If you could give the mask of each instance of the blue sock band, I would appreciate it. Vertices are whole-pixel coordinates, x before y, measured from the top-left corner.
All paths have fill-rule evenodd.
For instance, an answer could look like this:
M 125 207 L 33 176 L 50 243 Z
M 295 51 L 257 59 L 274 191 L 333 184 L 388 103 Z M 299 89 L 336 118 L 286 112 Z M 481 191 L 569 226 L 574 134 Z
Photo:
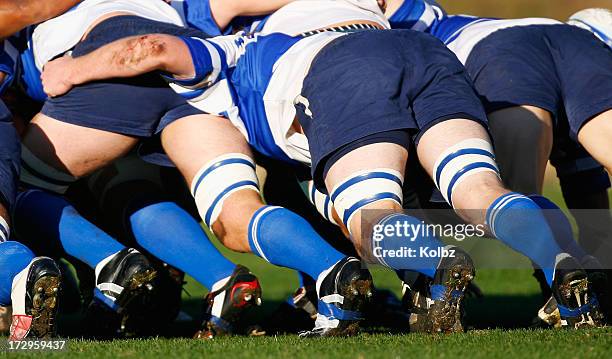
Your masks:
M 433 278 L 440 260 L 445 245 L 429 230 L 424 222 L 414 217 L 400 213 L 384 217 L 374 228 L 372 247 L 372 253 L 379 263 L 396 271 L 407 270 L 413 270 Z
M 495 200 L 487 211 L 486 221 L 494 236 L 513 249 L 528 257 L 544 271 L 548 284 L 552 284 L 557 255 L 563 252 L 555 240 L 554 235 L 541 209 L 534 201 L 523 195 L 516 193 L 508 193 Z
M 530 195 L 529 198 L 535 202 L 543 211 L 545 217 L 551 229 L 560 248 L 567 253 L 579 260 L 586 256 L 586 252 L 579 245 L 574 238 L 572 227 L 567 217 L 557 205 L 545 197 L 538 195 Z
M 222 255 L 210 241 L 201 227 L 187 212 L 174 203 L 170 202 L 162 202 L 147 206 L 137 211 L 130 216 L 130 222 L 135 239 L 140 245 L 156 257 L 188 274 L 210 290 L 215 283 L 231 275 L 236 266 Z
M 20 243 L 12 241 L 8 241 L 4 242 L 0 242 L 0 306 L 7 306 L 11 304 L 11 300 L 12 282 L 15 276 L 25 268 L 33 260 L 35 256 L 30 249 Z
M 272 264 L 297 270 L 306 273 L 315 279 L 324 271 L 346 256 L 337 251 L 315 232 L 308 222 L 296 214 L 282 207 L 264 206 L 254 213 L 249 226 L 248 240 L 252 251 L 256 254 Z
M 333 304 L 327 303 L 319 299 L 317 309 L 319 314 L 325 316 L 330 320 L 338 319 L 339 320 L 353 320 L 355 321 L 364 319 L 363 313 L 359 312 L 347 310 L 344 310 Z
M 16 224 L 22 223 L 22 225 L 16 225 L 15 230 L 21 236 L 32 242 L 41 241 L 49 241 L 60 243 L 66 253 L 86 263 L 93 269 L 101 261 L 111 255 L 125 248 L 125 247 L 79 214 L 75 208 L 61 196 L 38 190 L 23 192 L 18 198 L 14 214 Z
M 436 300 L 446 300 L 445 295 L 446 297 L 447 286 L 443 285 L 435 284 L 437 285 L 431 285 L 430 287 L 431 299 Z M 463 291 L 462 291 L 454 289 L 451 292 L 451 297 L 455 298 L 459 298 L 463 295 Z

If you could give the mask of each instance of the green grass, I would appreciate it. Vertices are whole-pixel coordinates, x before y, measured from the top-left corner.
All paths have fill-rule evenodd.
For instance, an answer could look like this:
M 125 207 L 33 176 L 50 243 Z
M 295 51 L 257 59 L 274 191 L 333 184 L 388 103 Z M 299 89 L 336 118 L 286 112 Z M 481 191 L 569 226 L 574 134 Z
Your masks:
M 217 338 L 211 341 L 202 341 L 183 338 L 165 338 L 100 342 L 71 339 L 68 351 L 52 353 L 9 354 L 10 357 L 95 358 L 188 358 L 192 357 L 211 358 L 351 358 L 401 358 L 405 357 L 424 358 L 524 358 L 612 358 L 612 329 L 605 329 L 578 331 L 554 330 L 526 330 L 542 301 L 537 282 L 532 278 L 530 269 L 484 269 L 477 273 L 476 282 L 486 295 L 480 299 L 468 298 L 467 305 L 470 326 L 474 329 L 465 334 L 443 335 L 391 334 L 381 331 L 364 333 L 352 338 L 300 339 L 295 335 L 256 338 L 238 337 Z M 236 262 L 246 265 L 259 276 L 263 287 L 264 303 L 260 315 L 269 314 L 297 287 L 297 278 L 291 271 L 274 267 L 252 255 L 236 254 L 223 250 L 226 255 Z M 184 310 L 196 318 L 201 307 L 201 300 L 207 291 L 192 280 L 188 280 L 183 306 Z M 394 274 L 383 269 L 375 268 L 373 274 L 377 287 L 390 289 L 399 296 L 399 284 Z M 562 203 L 560 194 L 556 186 L 548 186 L 546 194 L 557 202 Z M 73 331 L 78 332 L 78 324 L 72 323 Z M 516 260 L 525 260 L 518 255 Z
M 253 338 L 221 338 L 206 342 L 186 339 L 127 340 L 101 343 L 88 341 L 73 341 L 70 345 L 69 352 L 45 353 L 44 357 L 55 358 L 65 357 L 76 358 L 115 358 L 134 357 L 157 358 L 214 358 L 218 357 L 231 358 L 380 358 L 521 358 L 525 357 L 542 358 L 609 358 L 612 344 L 612 330 L 594 330 L 575 332 L 518 330 L 514 331 L 488 330 L 447 336 L 364 334 L 352 338 L 334 339 L 330 338 L 302 340 L 294 336 L 288 336 Z M 15 357 L 42 356 L 38 353 L 14 355 Z

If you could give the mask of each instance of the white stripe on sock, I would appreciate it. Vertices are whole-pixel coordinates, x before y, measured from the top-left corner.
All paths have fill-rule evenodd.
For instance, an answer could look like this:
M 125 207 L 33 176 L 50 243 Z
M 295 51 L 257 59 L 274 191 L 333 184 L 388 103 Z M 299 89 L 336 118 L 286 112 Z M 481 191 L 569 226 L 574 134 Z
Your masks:
M 258 213 L 256 217 L 253 220 L 253 224 L 251 228 L 251 237 L 256 248 L 257 253 L 265 260 L 269 262 L 264 253 L 259 243 L 257 236 L 257 231 L 259 224 L 259 222 L 263 215 L 273 210 L 277 209 L 282 207 L 274 206 L 269 206 Z

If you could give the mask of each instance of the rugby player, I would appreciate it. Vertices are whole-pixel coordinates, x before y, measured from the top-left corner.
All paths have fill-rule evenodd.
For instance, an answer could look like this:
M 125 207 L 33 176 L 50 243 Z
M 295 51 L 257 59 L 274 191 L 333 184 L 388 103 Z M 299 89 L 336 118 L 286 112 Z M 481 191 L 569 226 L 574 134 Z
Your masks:
M 597 152 L 593 153 L 596 141 L 600 151 L 606 151 L 604 144 L 590 136 L 588 141 L 576 135 L 586 121 L 605 124 L 610 115 L 610 90 L 596 87 L 609 85 L 609 81 L 600 80 L 610 75 L 610 66 L 602 64 L 610 61 L 610 52 L 590 35 L 549 19 L 494 20 L 462 16 L 447 17 L 443 10 L 434 2 L 390 0 L 386 13 L 395 28 L 408 28 L 431 33 L 441 39 L 464 63 L 486 108 L 503 180 L 513 190 L 526 193 L 541 193 L 546 165 L 549 158 L 556 169 L 568 207 L 575 209 L 604 209 L 587 214 L 578 210 L 572 211 L 579 225 L 581 242 L 591 254 L 607 259 L 604 253 L 612 248 L 609 243 L 612 221 L 610 217 L 607 190 L 610 185 L 609 178 L 602 165 L 607 166 L 599 155 L 600 164 L 577 142 L 591 141 L 591 154 L 597 158 Z M 582 261 L 582 265 L 601 273 L 601 264 L 577 245 L 568 233 L 571 229 L 556 205 L 542 197 L 533 195 L 533 199 L 551 216 L 551 223 L 564 233 L 557 235 L 560 247 Z M 547 37 L 536 34 L 539 26 L 556 25 L 539 30 L 556 32 L 549 37 L 563 43 L 564 55 L 554 56 L 555 52 L 546 45 Z M 582 26 L 587 27 L 605 42 L 606 38 L 602 25 L 590 27 L 583 21 Z M 556 308 L 553 297 L 543 308 Z M 581 86 L 595 92 L 595 96 L 580 90 Z M 604 290 L 600 290 L 600 299 L 605 308 Z M 542 289 L 546 297 L 551 295 L 545 284 Z
M 370 18 L 362 12 L 353 22 L 301 33 L 224 37 L 209 41 L 160 35 L 150 35 L 118 41 L 79 59 L 62 58 L 48 74 L 46 88 L 50 94 L 60 95 L 76 84 L 111 77 L 128 77 L 157 69 L 174 75 L 169 78 L 178 90 L 207 112 L 224 114 L 240 129 L 253 147 L 264 155 L 311 165 L 315 183 L 320 191 L 331 193 L 331 202 L 362 256 L 376 257 L 367 230 L 361 231 L 361 209 L 401 209 L 401 180 L 410 143 L 417 142 L 420 161 L 433 178 L 448 202 L 469 222 L 487 225 L 493 234 L 511 247 L 528 256 L 544 269 L 549 284 L 562 305 L 585 312 L 582 316 L 569 315 L 564 317 L 572 327 L 601 324 L 599 309 L 591 295 L 586 274 L 577 261 L 558 246 L 539 206 L 528 198 L 503 188 L 485 127 L 486 118 L 461 66 L 437 41 L 413 32 L 359 31 L 366 29 L 389 27 L 370 4 Z M 394 269 L 416 269 L 433 278 L 432 332 L 462 330 L 458 310 L 465 287 L 475 273 L 468 255 L 456 250 L 460 254 L 454 258 L 383 259 L 378 262 Z M 202 157 L 211 159 L 211 153 L 231 153 L 240 139 L 236 130 L 232 136 L 227 122 L 212 117 L 191 127 L 180 120 L 167 129 L 190 129 L 193 141 L 218 134 L 227 141 L 223 144 L 216 135 L 207 149 L 202 149 Z M 265 21 L 264 30 L 284 21 L 296 31 L 302 26 L 298 19 L 321 20 L 316 17 L 300 17 L 303 13 L 321 11 L 310 6 L 316 2 L 295 2 L 281 9 Z M 172 151 L 172 141 L 162 133 L 166 151 L 186 177 L 197 184 L 207 172 L 207 165 L 199 169 L 193 164 L 193 156 Z M 420 223 L 412 217 L 397 214 L 374 220 L 374 224 Z M 232 238 L 234 247 L 246 248 L 253 242 L 260 253 L 265 251 L 255 235 L 248 244 L 242 237 Z M 393 238 L 381 242 L 382 250 L 397 249 L 401 240 Z M 443 245 L 434 238 L 417 238 L 418 245 L 427 240 L 430 248 L 443 249 Z M 333 324 L 318 322 L 315 332 L 326 332 Z M 205 199 L 195 197 L 201 213 L 206 213 Z M 391 101 L 385 91 L 400 92 L 399 100 Z M 562 295 L 562 289 L 576 293 L 575 301 Z M 410 54 L 396 53 L 409 44 Z M 358 8 L 367 7 L 367 2 L 354 1 Z M 367 47 L 369 57 L 358 56 Z M 424 60 L 430 64 L 426 71 L 421 67 Z M 232 67 L 231 78 L 223 71 Z M 292 5 L 303 6 L 298 14 Z M 364 76 L 373 72 L 377 74 L 364 80 Z M 411 71 L 401 72 L 407 63 Z M 255 220 L 263 213 L 254 212 Z M 153 54 L 150 49 L 164 49 Z M 411 108 L 415 118 L 406 109 Z
M 1 197 L 0 204 L 0 260 L 2 269 L 0 273 L 0 306 L 13 305 L 12 312 L 13 314 L 9 340 L 19 340 L 29 337 L 45 338 L 54 335 L 54 323 L 57 306 L 57 295 L 60 283 L 60 272 L 57 266 L 51 259 L 44 257 L 36 257 L 26 246 L 10 240 L 9 214 L 15 201 L 17 181 L 19 173 L 19 147 L 17 133 L 11 122 L 11 114 L 0 99 L 1 137 L 1 146 L 2 157 L 1 166 L 2 180 L 0 186 Z M 0 49 L 0 94 L 11 83 L 15 69 L 17 52 L 12 44 L 4 39 L 30 25 L 49 19 L 62 13 L 81 0 L 42 1 L 38 0 L 0 0 L 0 38 L 2 49 Z

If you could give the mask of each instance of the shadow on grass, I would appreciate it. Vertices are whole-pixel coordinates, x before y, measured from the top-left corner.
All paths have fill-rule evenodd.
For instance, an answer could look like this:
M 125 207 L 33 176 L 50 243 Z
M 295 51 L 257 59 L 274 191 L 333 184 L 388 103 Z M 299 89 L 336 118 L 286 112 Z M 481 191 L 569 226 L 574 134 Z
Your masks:
M 500 328 L 510 329 L 519 328 L 525 328 L 530 326 L 539 309 L 543 304 L 542 294 L 533 294 L 531 295 L 486 295 L 482 298 L 470 298 L 466 301 L 467 321 L 468 326 L 477 329 Z
M 525 328 L 530 326 L 537 312 L 543 301 L 540 294 L 531 295 L 487 295 L 482 298 L 470 298 L 466 299 L 467 322 L 468 328 L 478 329 L 501 328 L 508 329 Z M 183 299 L 182 311 L 189 316 L 191 320 L 176 321 L 163 329 L 159 336 L 164 337 L 191 337 L 199 327 L 202 310 L 202 300 L 198 298 Z M 268 327 L 272 325 L 278 325 L 287 324 L 292 320 L 291 316 L 272 316 L 283 302 L 276 300 L 263 301 L 262 305 L 249 313 L 244 320 L 246 326 L 257 325 Z M 79 313 L 61 315 L 59 323 L 59 333 L 65 337 L 81 337 L 85 329 L 83 325 L 96 325 L 96 323 L 83 323 L 83 316 Z M 390 333 L 397 333 L 405 331 L 405 326 L 385 327 L 377 326 L 363 329 L 368 332 L 375 333 L 385 332 Z M 395 324 L 404 320 L 403 318 Z

